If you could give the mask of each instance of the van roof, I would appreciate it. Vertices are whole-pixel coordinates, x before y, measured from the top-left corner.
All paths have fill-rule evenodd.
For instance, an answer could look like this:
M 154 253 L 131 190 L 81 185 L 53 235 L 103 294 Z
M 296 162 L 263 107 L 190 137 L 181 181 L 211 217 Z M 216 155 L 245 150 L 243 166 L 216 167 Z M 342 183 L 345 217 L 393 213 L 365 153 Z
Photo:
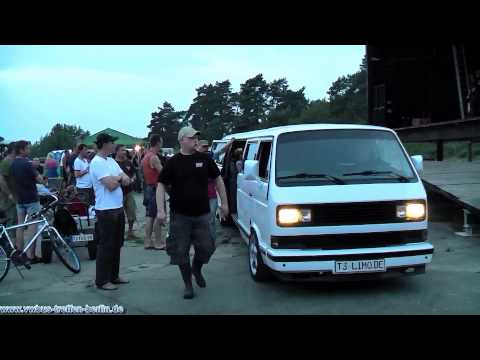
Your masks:
M 394 131 L 390 129 L 383 127 L 369 125 L 347 124 L 320 124 L 309 124 L 293 125 L 276 127 L 248 132 L 239 133 L 231 134 L 226 136 L 221 140 L 228 140 L 233 137 L 237 139 L 257 137 L 270 136 L 277 136 L 283 133 L 302 131 L 311 130 L 338 130 L 353 129 L 376 130 L 384 130 L 392 132 Z

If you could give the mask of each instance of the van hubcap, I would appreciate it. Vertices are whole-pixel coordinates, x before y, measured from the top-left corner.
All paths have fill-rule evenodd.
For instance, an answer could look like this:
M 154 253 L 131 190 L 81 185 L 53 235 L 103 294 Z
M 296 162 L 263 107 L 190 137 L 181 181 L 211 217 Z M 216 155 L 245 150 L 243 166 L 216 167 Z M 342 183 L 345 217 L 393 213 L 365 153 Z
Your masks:
M 253 275 L 254 274 L 255 276 L 257 269 L 257 249 L 254 241 L 252 240 L 250 240 L 249 252 L 250 256 L 250 267 Z

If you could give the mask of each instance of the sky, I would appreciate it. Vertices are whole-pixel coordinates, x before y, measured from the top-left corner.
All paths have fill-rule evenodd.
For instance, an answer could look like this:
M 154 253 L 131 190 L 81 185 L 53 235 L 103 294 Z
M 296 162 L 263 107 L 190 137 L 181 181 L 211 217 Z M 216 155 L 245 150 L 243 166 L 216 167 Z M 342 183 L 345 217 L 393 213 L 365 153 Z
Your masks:
M 291 89 L 296 90 L 304 86 L 307 99 L 315 100 L 327 97 L 328 88 L 338 77 L 358 71 L 366 47 L 362 45 L 240 45 L 194 45 L 119 46 L 103 45 L 12 46 L 0 45 L 0 135 L 7 140 L 25 139 L 33 142 L 47 134 L 56 123 L 79 126 L 93 134 L 109 127 L 136 137 L 146 137 L 152 113 L 167 100 L 177 110 L 187 110 L 196 95 L 196 87 L 229 79 L 234 91 L 238 91 L 241 83 L 261 73 L 268 82 L 285 77 Z

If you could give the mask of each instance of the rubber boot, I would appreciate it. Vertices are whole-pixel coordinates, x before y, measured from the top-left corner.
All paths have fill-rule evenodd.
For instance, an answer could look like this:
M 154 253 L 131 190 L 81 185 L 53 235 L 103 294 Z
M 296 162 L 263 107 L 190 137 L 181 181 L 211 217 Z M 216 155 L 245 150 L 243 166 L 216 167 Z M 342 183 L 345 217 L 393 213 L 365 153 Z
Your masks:
M 185 286 L 184 295 L 184 299 L 191 299 L 195 296 L 194 295 L 191 276 L 192 274 L 190 263 L 188 263 L 183 265 L 179 265 L 180 270 Z
M 192 273 L 199 287 L 204 288 L 206 287 L 206 282 L 201 272 L 201 267 L 202 269 L 203 264 L 196 259 L 194 257 L 192 268 Z

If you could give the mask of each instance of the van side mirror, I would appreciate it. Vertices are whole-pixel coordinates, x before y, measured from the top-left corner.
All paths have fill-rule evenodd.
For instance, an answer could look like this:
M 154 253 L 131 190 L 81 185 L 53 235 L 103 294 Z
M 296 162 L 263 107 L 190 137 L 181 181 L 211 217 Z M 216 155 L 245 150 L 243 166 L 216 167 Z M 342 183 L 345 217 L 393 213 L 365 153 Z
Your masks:
M 245 180 L 256 180 L 259 174 L 259 161 L 255 160 L 246 160 L 244 163 L 244 168 Z
M 419 174 L 421 176 L 423 173 L 423 156 L 421 155 L 413 155 L 415 156 L 411 156 L 411 158 L 415 168 Z

